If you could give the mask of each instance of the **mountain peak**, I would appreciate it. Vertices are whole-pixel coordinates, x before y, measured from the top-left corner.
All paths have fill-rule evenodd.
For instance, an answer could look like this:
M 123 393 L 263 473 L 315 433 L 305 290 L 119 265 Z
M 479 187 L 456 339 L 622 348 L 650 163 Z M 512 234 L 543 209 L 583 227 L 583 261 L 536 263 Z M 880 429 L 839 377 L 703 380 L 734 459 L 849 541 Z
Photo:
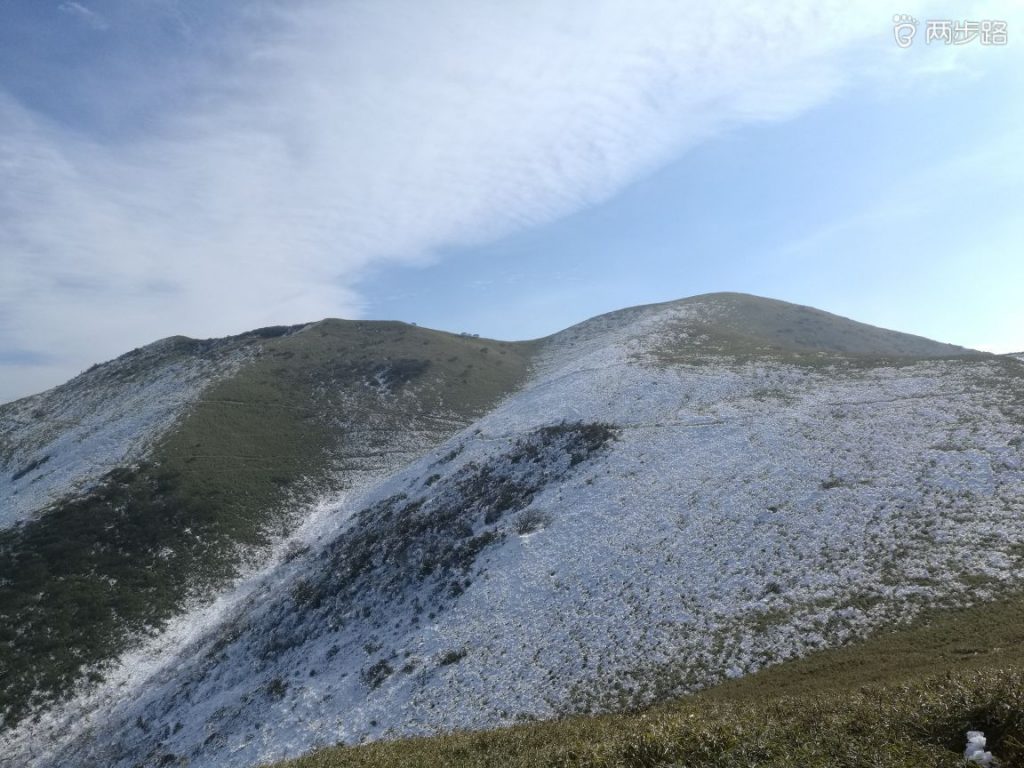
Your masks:
M 866 358 L 942 358 L 980 355 L 984 353 L 914 335 L 877 327 L 808 306 L 738 292 L 715 292 L 662 303 L 627 308 L 592 318 L 568 330 L 575 333 L 593 333 L 630 324 L 643 318 L 660 318 L 667 322 L 657 324 L 657 333 L 663 336 L 659 351 L 673 359 L 693 353 L 747 356 L 820 354 Z

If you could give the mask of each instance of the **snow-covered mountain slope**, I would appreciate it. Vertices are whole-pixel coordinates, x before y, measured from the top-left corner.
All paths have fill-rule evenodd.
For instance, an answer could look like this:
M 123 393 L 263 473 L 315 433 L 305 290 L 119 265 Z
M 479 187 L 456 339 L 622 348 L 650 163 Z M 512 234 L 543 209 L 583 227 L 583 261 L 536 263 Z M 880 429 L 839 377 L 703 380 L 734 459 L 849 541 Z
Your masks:
M 14 469 L 3 479 L 14 484 L 14 504 L 3 507 L 5 517 L 23 520 L 0 531 L 0 728 L 47 709 L 87 677 L 103 676 L 102 666 L 135 647 L 191 605 L 205 605 L 244 574 L 258 572 L 281 553 L 280 538 L 314 525 L 320 497 L 339 497 L 380 481 L 482 414 L 523 379 L 531 346 L 442 333 L 398 323 L 327 320 L 303 326 L 268 328 L 220 340 L 171 339 L 99 367 L 54 391 L 6 406 L 0 414 L 4 452 Z
M 109 470 L 137 462 L 174 423 L 210 383 L 236 370 L 246 355 L 243 345 L 219 342 L 202 342 L 175 336 L 134 351 L 93 369 L 52 390 L 0 406 L 0 529 L 26 519 L 59 500 L 86 492 Z
M 715 295 L 601 316 L 541 342 L 530 381 L 490 413 L 386 480 L 325 508 L 318 534 L 278 567 L 249 582 L 204 633 L 155 657 L 145 674 L 123 674 L 0 738 L 4 753 L 33 766 L 250 765 L 334 742 L 487 725 L 630 704 L 697 688 L 909 619 L 924 608 L 975 603 L 1021 587 L 1024 546 L 1024 370 L 1014 361 L 954 349 L 811 312 L 821 324 L 786 343 L 806 310 L 742 296 Z M 750 316 L 782 318 L 773 326 L 751 328 Z

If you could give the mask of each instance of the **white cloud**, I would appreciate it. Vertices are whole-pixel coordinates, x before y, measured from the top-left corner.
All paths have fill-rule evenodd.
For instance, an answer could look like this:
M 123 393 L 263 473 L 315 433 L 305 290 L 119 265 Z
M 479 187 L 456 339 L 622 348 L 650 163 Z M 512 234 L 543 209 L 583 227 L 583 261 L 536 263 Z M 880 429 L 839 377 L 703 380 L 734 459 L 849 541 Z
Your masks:
M 206 336 L 257 326 L 360 313 L 356 281 L 365 267 L 386 262 L 422 263 L 440 246 L 473 243 L 553 219 L 599 201 L 693 144 L 738 122 L 785 119 L 827 98 L 860 71 L 849 56 L 855 44 L 887 45 L 892 5 L 796 1 L 765 7 L 747 3 L 595 2 L 534 3 L 386 0 L 379 2 L 264 5 L 258 14 L 260 34 L 222 42 L 229 54 L 208 63 L 206 80 L 175 113 L 158 118 L 147 133 L 113 143 L 57 127 L 0 92 L 0 253 L 5 279 L 0 287 L 0 345 L 47 352 L 68 361 L 55 380 L 123 349 L 175 332 Z M 0 397 L 25 394 L 14 375 Z
M 101 15 L 89 8 L 77 2 L 63 2 L 58 6 L 58 10 L 73 16 L 94 29 L 98 31 L 104 31 L 108 29 L 109 25 L 106 19 Z

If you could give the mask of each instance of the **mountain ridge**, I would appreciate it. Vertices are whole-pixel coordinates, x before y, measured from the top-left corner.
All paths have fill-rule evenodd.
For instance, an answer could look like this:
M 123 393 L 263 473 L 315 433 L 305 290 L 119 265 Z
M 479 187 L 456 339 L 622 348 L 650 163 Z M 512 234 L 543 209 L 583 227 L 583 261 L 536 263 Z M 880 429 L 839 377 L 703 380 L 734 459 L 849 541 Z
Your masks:
M 149 677 L 44 712 L 34 734 L 19 728 L 0 735 L 10 754 L 41 753 L 35 765 L 130 765 L 139 760 L 241 765 L 299 753 L 327 734 L 346 741 L 630 706 L 653 701 L 822 647 L 856 639 L 931 606 L 954 605 L 1014 588 L 1020 528 L 1022 382 L 1019 367 L 999 358 L 805 311 L 754 297 L 712 295 L 605 314 L 533 342 L 497 342 L 404 326 L 304 324 L 290 339 L 327 339 L 328 359 L 345 361 L 344 388 L 405 423 L 429 401 L 443 411 L 457 401 L 468 410 L 348 487 L 326 487 L 316 528 L 254 582 L 216 626 L 165 657 Z M 269 342 L 259 358 L 270 378 L 243 390 L 265 411 L 268 387 L 312 350 Z M 372 335 L 369 347 L 348 347 L 341 359 L 330 334 L 344 328 Z M 995 532 L 1002 537 L 982 563 L 965 540 Z M 410 345 L 445 347 L 426 367 L 411 363 Z M 390 339 L 392 354 L 361 364 L 359 354 Z M 740 329 L 765 316 L 762 332 L 736 341 Z M 251 729 L 272 720 L 274 730 L 256 739 Z M 393 430 L 377 446 L 390 451 L 398 434 Z M 175 700 L 195 703 L 187 719 Z
M 761 351 L 817 352 L 859 356 L 891 357 L 907 357 L 982 356 L 988 353 L 931 340 L 925 337 L 882 328 L 808 306 L 738 292 L 713 292 L 670 301 L 633 307 L 601 314 L 554 334 L 549 338 L 628 318 L 637 318 L 667 310 L 694 305 L 710 310 L 710 316 L 688 318 L 693 325 L 713 334 L 718 333 L 732 338 L 745 337 L 749 342 L 760 342 Z

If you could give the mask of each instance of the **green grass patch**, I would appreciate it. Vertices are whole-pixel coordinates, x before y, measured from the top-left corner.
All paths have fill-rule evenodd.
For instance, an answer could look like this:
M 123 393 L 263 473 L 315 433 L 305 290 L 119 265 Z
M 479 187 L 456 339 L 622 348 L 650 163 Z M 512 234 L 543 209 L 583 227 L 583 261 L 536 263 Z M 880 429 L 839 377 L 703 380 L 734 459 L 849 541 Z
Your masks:
M 673 333 L 664 334 L 665 342 L 656 350 L 656 354 L 668 359 L 678 356 L 721 354 L 745 359 L 774 354 L 793 364 L 827 364 L 836 356 L 846 357 L 857 365 L 904 364 L 910 359 L 974 356 L 989 358 L 993 356 L 911 335 L 872 326 L 812 308 L 775 300 L 735 293 L 723 293 L 695 297 L 677 303 L 682 306 L 714 300 L 722 310 L 681 321 L 674 330 L 689 334 L 681 346 L 673 341 Z M 702 344 L 693 345 L 696 338 Z

